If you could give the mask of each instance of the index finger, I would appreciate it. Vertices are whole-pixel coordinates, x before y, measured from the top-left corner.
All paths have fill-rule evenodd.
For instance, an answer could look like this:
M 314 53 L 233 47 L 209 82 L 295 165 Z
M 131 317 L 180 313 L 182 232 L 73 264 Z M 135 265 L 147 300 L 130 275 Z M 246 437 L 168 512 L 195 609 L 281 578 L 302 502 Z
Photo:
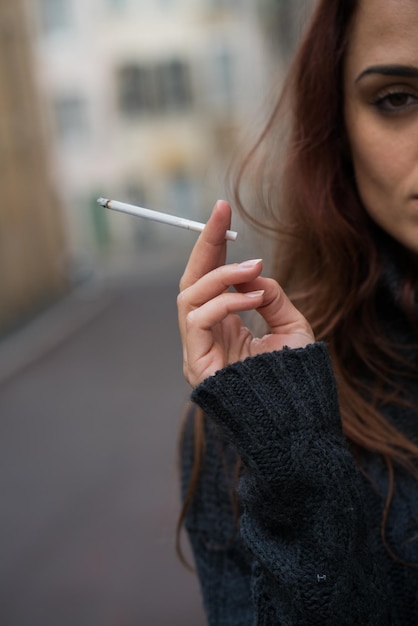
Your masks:
M 226 259 L 226 246 L 225 233 L 230 228 L 231 218 L 231 208 L 228 202 L 222 200 L 218 200 L 206 225 L 199 237 L 192 251 L 183 275 L 180 282 L 180 290 L 182 291 L 193 284 L 199 279 L 206 274 L 217 267 L 224 264 Z

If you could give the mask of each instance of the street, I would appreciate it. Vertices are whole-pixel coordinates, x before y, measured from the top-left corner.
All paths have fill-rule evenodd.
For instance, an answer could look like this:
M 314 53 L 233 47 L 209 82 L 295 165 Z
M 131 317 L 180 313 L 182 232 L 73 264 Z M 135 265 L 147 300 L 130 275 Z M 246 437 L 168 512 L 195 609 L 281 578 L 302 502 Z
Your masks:
M 0 625 L 5 626 L 204 626 L 197 579 L 181 565 L 175 553 L 175 526 L 179 508 L 176 449 L 181 416 L 189 391 L 182 374 L 180 342 L 177 327 L 176 300 L 178 277 L 174 271 L 155 282 L 143 277 L 109 285 L 86 297 L 74 295 L 61 309 L 54 323 L 41 325 L 26 337 L 7 340 L 0 369 L 0 456 L 1 548 L 0 571 Z M 37 345 L 44 331 L 46 348 L 36 353 L 24 366 L 13 368 L 13 360 L 18 352 L 27 353 L 30 343 Z M 53 324 L 62 325 L 66 316 L 68 322 L 55 338 Z

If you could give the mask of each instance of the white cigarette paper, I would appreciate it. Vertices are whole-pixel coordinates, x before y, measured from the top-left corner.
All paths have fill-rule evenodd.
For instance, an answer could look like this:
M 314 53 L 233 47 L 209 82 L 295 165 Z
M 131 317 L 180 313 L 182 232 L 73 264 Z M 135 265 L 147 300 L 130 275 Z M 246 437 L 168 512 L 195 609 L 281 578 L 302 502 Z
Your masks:
M 171 215 L 137 206 L 117 201 L 104 198 L 99 198 L 97 201 L 99 205 L 109 209 L 121 212 L 166 224 L 167 224 L 190 230 L 197 232 L 201 232 L 206 224 Z M 225 239 L 235 241 L 237 237 L 238 233 L 234 231 L 226 230 Z

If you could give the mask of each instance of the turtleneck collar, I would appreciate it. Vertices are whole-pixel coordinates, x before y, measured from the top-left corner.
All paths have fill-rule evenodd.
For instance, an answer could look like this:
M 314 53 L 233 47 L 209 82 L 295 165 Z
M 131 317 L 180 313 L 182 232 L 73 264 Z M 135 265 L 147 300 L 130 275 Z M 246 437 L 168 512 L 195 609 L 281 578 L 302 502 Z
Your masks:
M 377 313 L 379 318 L 396 323 L 400 328 L 401 334 L 404 339 L 402 343 L 406 341 L 405 332 L 409 335 L 409 340 L 415 343 L 418 337 L 418 255 L 408 250 L 383 231 L 379 230 L 376 234 L 379 255 L 381 260 L 382 272 L 378 288 Z

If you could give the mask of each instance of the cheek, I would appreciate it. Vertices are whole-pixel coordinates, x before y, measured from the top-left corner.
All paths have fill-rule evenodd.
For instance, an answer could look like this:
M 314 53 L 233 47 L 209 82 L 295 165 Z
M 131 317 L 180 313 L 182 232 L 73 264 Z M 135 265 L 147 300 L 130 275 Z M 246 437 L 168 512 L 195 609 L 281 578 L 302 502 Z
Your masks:
M 402 172 L 404 172 L 404 165 L 400 156 L 399 144 L 395 146 L 395 142 L 391 138 L 380 131 L 376 131 L 371 123 L 359 124 L 351 134 L 350 143 L 352 157 L 359 193 L 367 209 L 372 209 L 369 203 L 378 198 L 381 203 L 382 197 L 388 201 L 402 179 Z

